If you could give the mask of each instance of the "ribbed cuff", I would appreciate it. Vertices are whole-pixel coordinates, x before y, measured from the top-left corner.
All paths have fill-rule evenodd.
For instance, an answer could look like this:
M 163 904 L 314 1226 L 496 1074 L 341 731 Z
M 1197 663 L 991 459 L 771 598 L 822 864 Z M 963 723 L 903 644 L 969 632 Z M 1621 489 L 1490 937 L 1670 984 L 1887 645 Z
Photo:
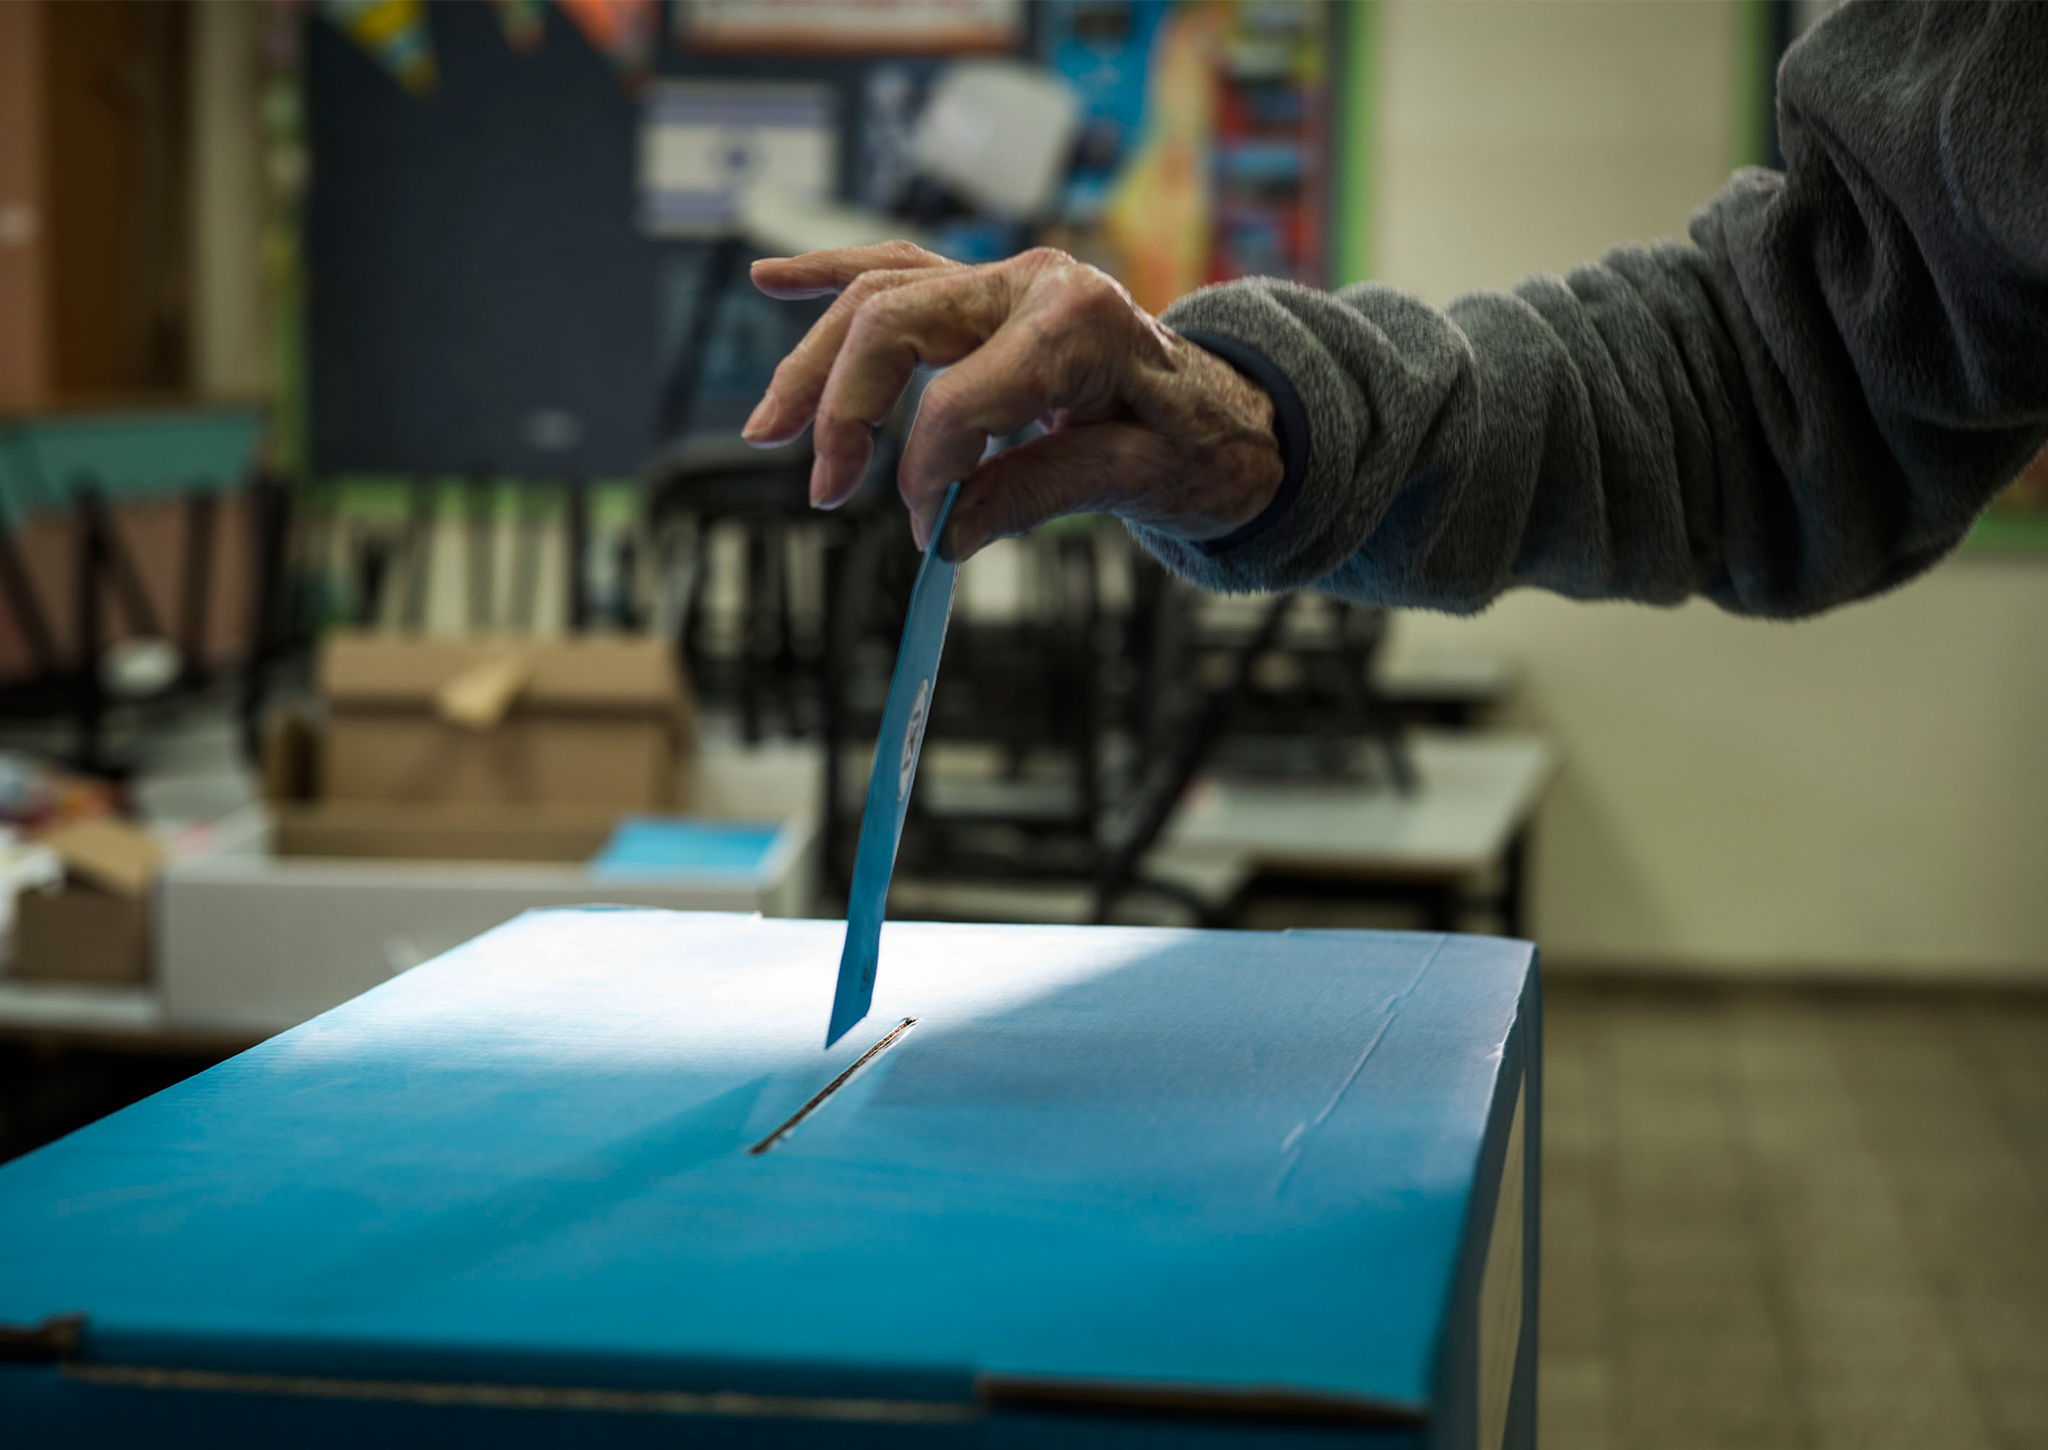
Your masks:
M 1200 330 L 1180 330 L 1178 335 L 1222 359 L 1265 390 L 1274 404 L 1274 425 L 1284 465 L 1283 478 L 1268 506 L 1256 517 L 1227 534 L 1211 540 L 1194 541 L 1194 547 L 1214 558 L 1259 535 L 1288 512 L 1300 491 L 1307 472 L 1310 440 L 1306 411 L 1292 381 L 1260 351 L 1238 339 Z

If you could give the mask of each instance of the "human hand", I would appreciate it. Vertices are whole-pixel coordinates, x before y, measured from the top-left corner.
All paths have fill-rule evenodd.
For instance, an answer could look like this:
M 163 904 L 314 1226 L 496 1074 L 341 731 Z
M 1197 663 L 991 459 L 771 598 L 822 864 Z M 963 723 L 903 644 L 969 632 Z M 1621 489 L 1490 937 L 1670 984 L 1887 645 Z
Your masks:
M 754 262 L 754 283 L 769 295 L 790 300 L 836 293 L 838 298 L 781 365 L 741 436 L 760 447 L 788 442 L 813 425 L 812 504 L 836 508 L 855 492 L 872 456 L 871 432 L 891 411 L 919 365 L 947 368 L 926 389 L 900 465 L 898 484 L 923 548 L 951 481 L 963 482 L 949 528 L 949 554 L 962 560 L 994 539 L 1019 535 L 1047 519 L 1078 512 L 1109 512 L 1191 539 L 1219 538 L 1259 515 L 1271 501 L 1285 473 L 1269 396 L 1230 365 L 1157 322 L 1106 274 L 1047 247 L 981 267 L 953 263 L 903 241 Z M 1012 434 L 1035 420 L 1049 431 L 983 462 L 987 439 Z

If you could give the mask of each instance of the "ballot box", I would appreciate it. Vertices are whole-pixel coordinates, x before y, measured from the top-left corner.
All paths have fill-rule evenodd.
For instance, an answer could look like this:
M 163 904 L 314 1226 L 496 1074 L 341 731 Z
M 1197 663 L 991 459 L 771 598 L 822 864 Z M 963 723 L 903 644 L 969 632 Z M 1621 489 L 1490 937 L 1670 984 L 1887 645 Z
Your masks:
M 1522 942 L 1427 934 L 889 924 L 872 1014 L 828 1051 L 823 1044 L 843 925 L 637 909 L 531 912 L 182 1084 L 0 1169 L 0 1424 L 19 1445 L 905 1446 L 1533 1446 L 1540 1026 L 1533 948 Z

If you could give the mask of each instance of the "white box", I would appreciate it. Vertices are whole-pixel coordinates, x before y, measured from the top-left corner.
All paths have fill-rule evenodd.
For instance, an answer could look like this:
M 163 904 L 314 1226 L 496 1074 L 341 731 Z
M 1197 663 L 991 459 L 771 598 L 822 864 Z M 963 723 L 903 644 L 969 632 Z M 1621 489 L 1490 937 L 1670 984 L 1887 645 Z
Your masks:
M 262 1036 L 289 1028 L 532 908 L 603 904 L 693 910 L 750 911 L 789 918 L 809 913 L 818 860 L 814 752 L 707 752 L 693 814 L 710 818 L 783 820 L 776 838 L 757 872 L 742 875 L 600 874 L 581 864 L 281 858 L 242 847 L 176 861 L 158 879 L 154 966 L 169 1029 L 182 1031 Z

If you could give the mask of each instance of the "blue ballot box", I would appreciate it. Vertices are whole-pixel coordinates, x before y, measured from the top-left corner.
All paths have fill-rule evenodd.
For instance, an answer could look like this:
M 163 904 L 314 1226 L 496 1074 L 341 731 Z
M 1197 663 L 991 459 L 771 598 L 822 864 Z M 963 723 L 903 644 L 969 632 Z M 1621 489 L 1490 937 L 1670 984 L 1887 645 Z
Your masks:
M 6 1445 L 918 1445 L 1531 1447 L 1534 1436 L 1539 1028 L 1534 952 L 1526 943 L 1442 935 L 889 924 L 872 1014 L 821 1051 L 843 925 L 623 908 L 529 914 L 176 1087 L 0 1169 L 0 1436 Z

